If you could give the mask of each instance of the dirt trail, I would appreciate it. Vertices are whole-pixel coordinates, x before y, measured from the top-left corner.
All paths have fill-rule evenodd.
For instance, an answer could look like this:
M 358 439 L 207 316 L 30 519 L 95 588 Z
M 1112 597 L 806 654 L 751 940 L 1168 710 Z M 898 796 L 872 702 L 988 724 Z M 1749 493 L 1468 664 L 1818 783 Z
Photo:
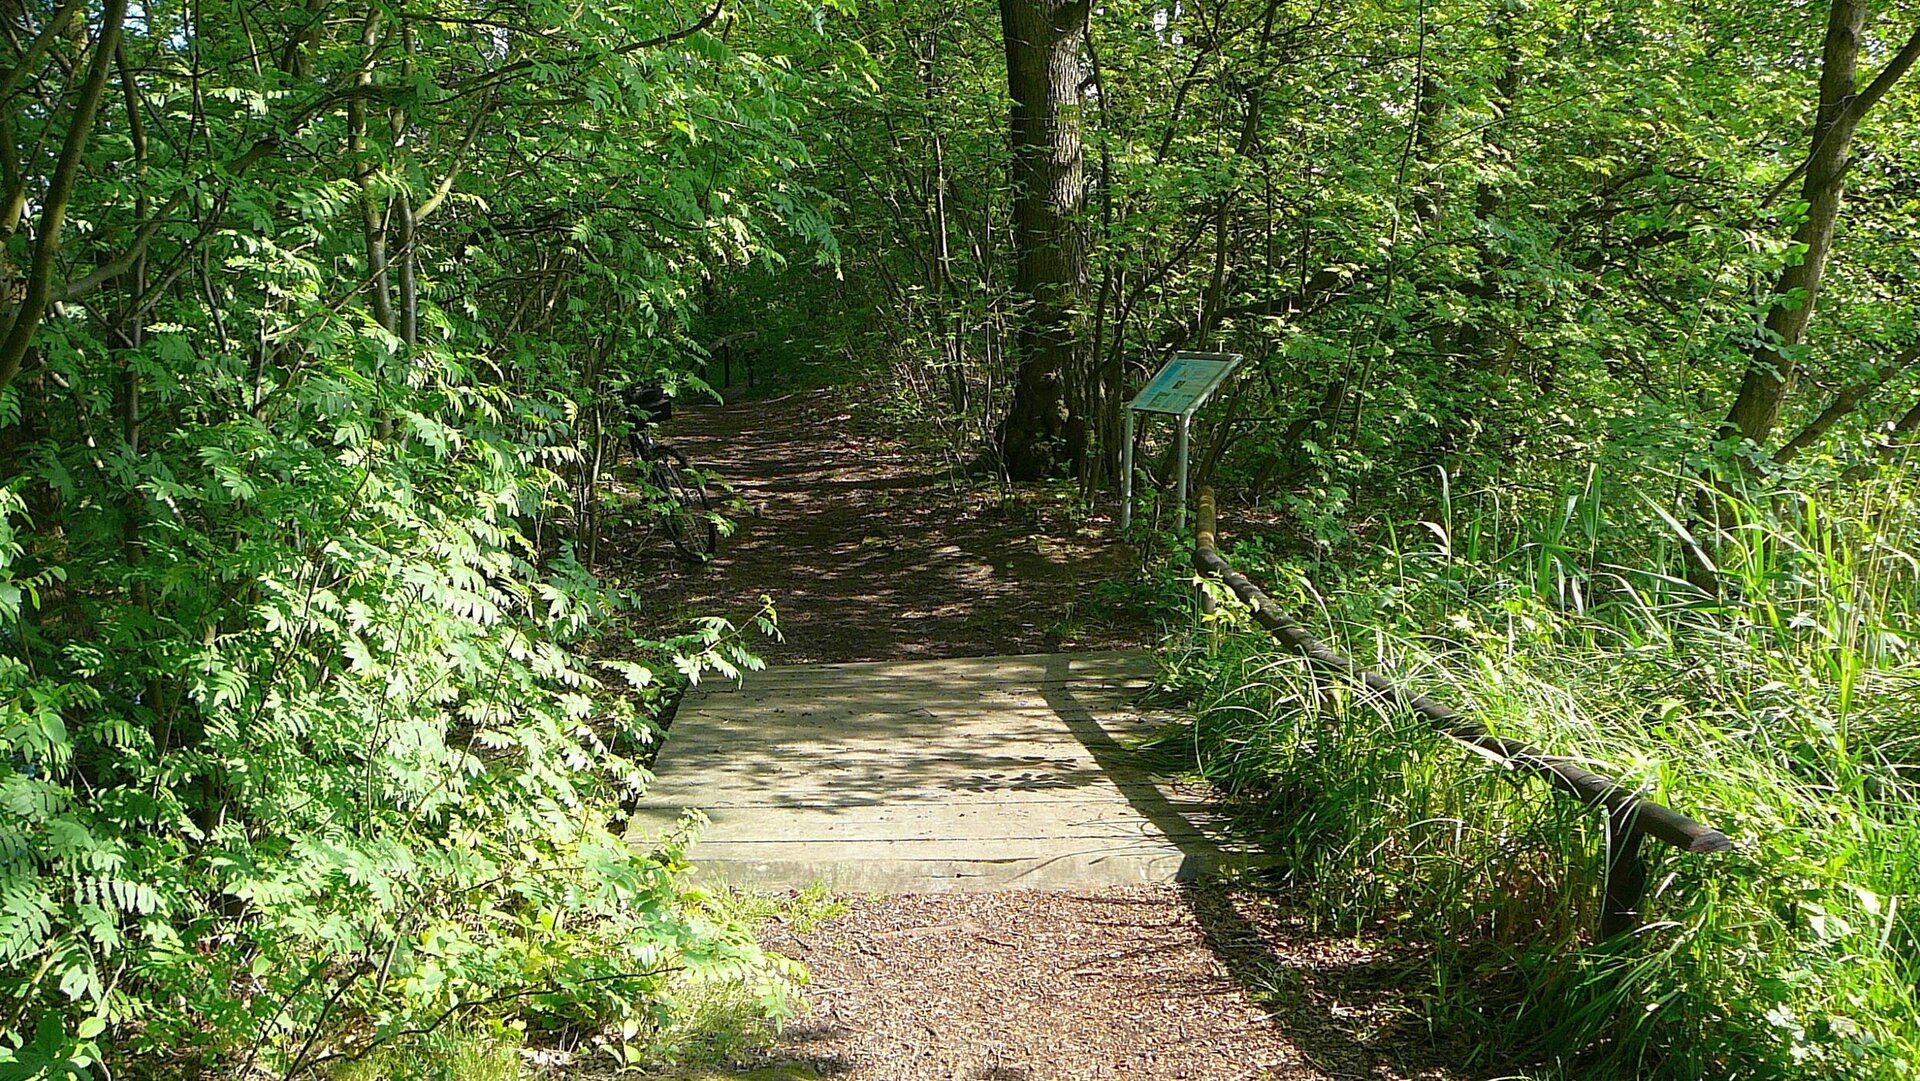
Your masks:
M 856 429 L 853 418 L 817 392 L 741 404 L 685 407 L 670 421 L 664 437 L 694 463 L 728 482 L 749 509 L 710 567 L 690 570 L 673 566 L 665 539 L 657 534 L 634 551 L 614 553 L 606 560 L 669 615 L 751 615 L 763 594 L 773 597 L 786 642 L 761 644 L 764 657 L 776 664 L 1012 654 L 1138 645 L 1150 639 L 1152 629 L 1098 596 L 1097 583 L 1125 580 L 1131 550 L 1075 528 L 1059 499 L 1036 492 L 1005 502 L 994 492 L 952 486 L 945 468 L 896 441 Z
M 739 1064 L 740 1072 L 683 1075 L 699 1078 L 1034 1081 L 1179 1078 L 1200 1081 L 1452 1078 L 1435 1063 L 1459 1059 L 1458 1050 L 1431 1047 L 1398 986 L 1411 960 L 1309 932 L 1252 893 L 1212 886 L 1149 885 L 1072 893 L 1028 891 L 853 898 L 844 914 L 804 933 L 772 925 L 766 942 L 812 969 L 806 1010 L 776 1046 Z M 950 485 L 944 469 L 895 441 L 859 429 L 823 395 L 808 394 L 743 405 L 684 409 L 666 434 L 693 462 L 719 473 L 754 510 L 707 568 L 676 568 L 660 535 L 614 559 L 618 573 L 671 618 L 708 613 L 752 614 L 762 593 L 774 596 L 786 638 L 761 650 L 778 664 L 1005 654 L 1145 646 L 1154 636 L 1144 619 L 1098 597 L 1101 581 L 1125 581 L 1135 554 L 1089 530 L 1077 532 L 1065 507 L 1030 492 L 1013 502 Z
M 1432 1047 L 1418 1018 L 1404 1007 L 1407 957 L 1310 932 L 1252 895 L 1217 886 L 1149 885 L 1087 893 L 946 894 L 862 899 L 844 916 L 808 936 L 777 929 L 765 936 L 768 945 L 800 960 L 812 970 L 808 1015 L 786 1033 L 763 1078 L 843 1078 L 849 1081 L 1082 1081 L 1184 1079 L 1191 1081 L 1447 1081 L 1458 1076 L 1436 1064 L 1459 1055 L 1460 1049 Z

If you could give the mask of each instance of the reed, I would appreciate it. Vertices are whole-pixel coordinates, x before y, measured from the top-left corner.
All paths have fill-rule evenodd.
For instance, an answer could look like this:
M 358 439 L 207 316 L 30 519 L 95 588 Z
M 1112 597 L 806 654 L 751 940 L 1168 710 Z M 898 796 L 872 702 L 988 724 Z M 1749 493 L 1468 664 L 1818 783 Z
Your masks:
M 1839 493 L 1757 489 L 1729 495 L 1720 535 L 1705 538 L 1686 525 L 1687 485 L 1670 506 L 1612 484 L 1596 469 L 1544 507 L 1519 508 L 1496 493 L 1443 494 L 1436 514 L 1340 566 L 1288 564 L 1250 545 L 1229 555 L 1337 648 L 1461 709 L 1495 729 L 1575 758 L 1728 831 L 1735 850 L 1706 859 L 1656 848 L 1645 927 L 1628 937 L 1595 941 L 1602 872 L 1601 819 L 1330 680 L 1272 645 L 1223 594 L 1216 619 L 1227 633 L 1195 634 L 1171 673 L 1197 700 L 1194 740 L 1204 772 L 1246 809 L 1313 917 L 1329 928 L 1426 942 L 1425 1000 L 1436 1025 L 1471 1025 L 1490 1061 L 1524 1056 L 1585 1078 L 1604 1071 L 1655 1078 L 1910 1078 L 1920 1074 L 1920 942 L 1912 912 L 1920 885 L 1920 659 L 1911 636 L 1920 589 L 1915 485 L 1896 472 Z M 1688 584 L 1682 557 L 1690 545 L 1707 555 L 1720 576 L 1717 596 Z

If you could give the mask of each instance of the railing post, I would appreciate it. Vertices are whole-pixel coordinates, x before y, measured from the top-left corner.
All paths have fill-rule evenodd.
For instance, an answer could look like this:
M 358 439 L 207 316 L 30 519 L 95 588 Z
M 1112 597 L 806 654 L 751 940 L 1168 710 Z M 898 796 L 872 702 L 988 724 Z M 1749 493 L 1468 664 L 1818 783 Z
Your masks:
M 1642 924 L 1641 904 L 1648 879 L 1648 868 L 1643 852 L 1645 835 L 1638 826 L 1636 808 L 1630 804 L 1609 812 L 1603 851 L 1605 866 L 1604 895 L 1599 937 L 1604 940 L 1635 930 Z
M 1196 549 L 1211 551 L 1215 550 L 1217 517 L 1214 493 L 1211 487 L 1203 485 L 1198 491 L 1196 506 L 1197 510 Z M 1211 617 L 1217 612 L 1217 603 L 1212 592 L 1202 583 L 1199 587 L 1199 607 L 1203 617 Z M 1220 634 L 1219 623 L 1207 618 L 1208 640 L 1217 646 Z
M 1642 925 L 1642 905 L 1651 872 L 1644 848 L 1649 837 L 1692 854 L 1722 853 L 1734 848 L 1732 840 L 1720 830 L 1642 797 L 1617 780 L 1590 772 L 1575 761 L 1520 740 L 1495 735 L 1481 723 L 1460 715 L 1445 705 L 1403 687 L 1328 647 L 1292 618 L 1215 551 L 1216 508 L 1210 489 L 1200 488 L 1199 520 L 1195 538 L 1194 564 L 1200 571 L 1216 576 L 1249 610 L 1254 620 L 1278 640 L 1324 670 L 1333 672 L 1396 706 L 1423 716 L 1435 729 L 1515 769 L 1545 779 L 1557 792 L 1578 800 L 1586 808 L 1606 811 L 1606 833 L 1600 854 L 1605 875 L 1598 936 L 1604 940 L 1632 931 Z

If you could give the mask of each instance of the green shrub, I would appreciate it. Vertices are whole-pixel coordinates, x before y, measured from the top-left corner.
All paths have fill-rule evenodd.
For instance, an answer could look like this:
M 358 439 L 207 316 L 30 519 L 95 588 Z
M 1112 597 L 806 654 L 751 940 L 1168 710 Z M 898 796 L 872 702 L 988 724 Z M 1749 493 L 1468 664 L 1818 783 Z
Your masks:
M 672 984 L 702 973 L 761 979 L 760 1006 L 775 1012 L 791 970 L 761 953 L 741 924 L 711 920 L 677 901 L 678 843 L 641 855 L 618 833 L 618 811 L 648 780 L 634 758 L 655 731 L 613 683 L 649 689 L 661 675 L 752 663 L 722 623 L 669 646 L 635 642 L 626 661 L 590 661 L 578 649 L 611 626 L 623 602 L 564 552 L 537 564 L 515 521 L 564 491 L 505 411 L 455 418 L 447 405 L 468 389 L 446 372 L 439 413 L 401 411 L 411 428 L 444 434 L 409 452 L 348 425 L 323 393 L 290 400 L 271 428 L 248 419 L 189 429 L 143 464 L 142 493 L 163 504 L 135 562 L 109 558 L 110 534 L 33 532 L 21 497 L 0 488 L 0 758 L 0 1026 L 25 1037 L 0 1062 L 57 1076 L 103 1062 L 118 1076 L 142 1062 L 164 1073 L 200 1063 L 258 1063 L 291 1077 L 442 1025 L 508 1017 L 532 1031 L 613 1032 L 641 1046 L 672 1022 Z

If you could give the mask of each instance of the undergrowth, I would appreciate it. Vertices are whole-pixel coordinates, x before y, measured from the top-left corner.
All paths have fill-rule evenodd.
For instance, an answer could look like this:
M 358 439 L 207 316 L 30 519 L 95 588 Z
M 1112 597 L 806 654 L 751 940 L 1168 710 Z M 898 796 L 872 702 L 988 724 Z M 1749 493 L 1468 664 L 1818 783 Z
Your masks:
M 1491 495 L 1453 506 L 1344 567 L 1295 565 L 1247 543 L 1228 555 L 1336 648 L 1509 734 L 1537 742 L 1728 832 L 1733 852 L 1701 857 L 1655 845 L 1645 925 L 1629 936 L 1597 942 L 1605 820 L 1328 678 L 1276 647 L 1224 593 L 1216 626 L 1194 636 L 1172 673 L 1199 701 L 1195 738 L 1205 772 L 1256 814 L 1267 843 L 1314 917 L 1329 929 L 1390 932 L 1432 946 L 1422 991 L 1435 1024 L 1470 1028 L 1489 1063 L 1524 1056 L 1588 1076 L 1671 1078 L 1909 1078 L 1920 1074 L 1920 926 L 1910 912 L 1920 881 L 1920 665 L 1910 635 L 1920 591 L 1914 485 L 1893 475 L 1839 498 L 1782 490 L 1726 499 L 1728 527 L 1716 540 L 1693 536 L 1681 515 L 1591 477 L 1542 515 L 1515 515 Z M 1709 597 L 1683 578 L 1686 547 L 1715 563 L 1722 591 Z
M 521 524 L 564 500 L 564 478 L 548 465 L 538 404 L 510 398 L 506 411 L 472 398 L 460 372 L 441 370 L 410 422 L 446 438 L 404 450 L 337 416 L 327 393 L 288 397 L 291 435 L 243 419 L 149 460 L 147 485 L 171 510 L 142 540 L 142 559 L 121 560 L 114 522 L 77 518 L 65 531 L 33 531 L 33 507 L 0 485 L 0 942 L 0 1077 L 122 1077 L 260 1074 L 293 1081 L 393 1058 L 422 1078 L 478 1076 L 481 1066 L 434 1059 L 439 1034 L 492 1026 L 533 1043 L 586 1047 L 618 1064 L 665 1052 L 710 989 L 751 987 L 751 1008 L 777 1020 L 799 970 L 761 951 L 743 922 L 681 898 L 684 833 L 637 851 L 617 823 L 649 778 L 637 757 L 652 741 L 661 684 L 758 665 L 736 627 L 712 617 L 687 636 L 607 648 L 631 599 L 597 580 L 567 549 L 542 557 Z
M 600 1077 L 616 1072 L 645 1077 L 739 1076 L 734 1065 L 770 1043 L 792 1015 L 796 992 L 808 979 L 804 967 L 770 953 L 759 966 L 681 968 L 657 988 L 665 1022 L 648 1033 L 636 1019 L 556 1045 L 530 1030 L 523 1019 L 508 1016 L 451 1026 L 391 1044 L 364 1058 L 337 1064 L 327 1076 L 328 1081 L 520 1081 L 579 1073 Z M 721 888 L 685 887 L 674 905 L 692 931 L 702 935 L 737 935 L 777 921 L 803 934 L 846 911 L 846 905 L 817 886 L 790 896 Z

